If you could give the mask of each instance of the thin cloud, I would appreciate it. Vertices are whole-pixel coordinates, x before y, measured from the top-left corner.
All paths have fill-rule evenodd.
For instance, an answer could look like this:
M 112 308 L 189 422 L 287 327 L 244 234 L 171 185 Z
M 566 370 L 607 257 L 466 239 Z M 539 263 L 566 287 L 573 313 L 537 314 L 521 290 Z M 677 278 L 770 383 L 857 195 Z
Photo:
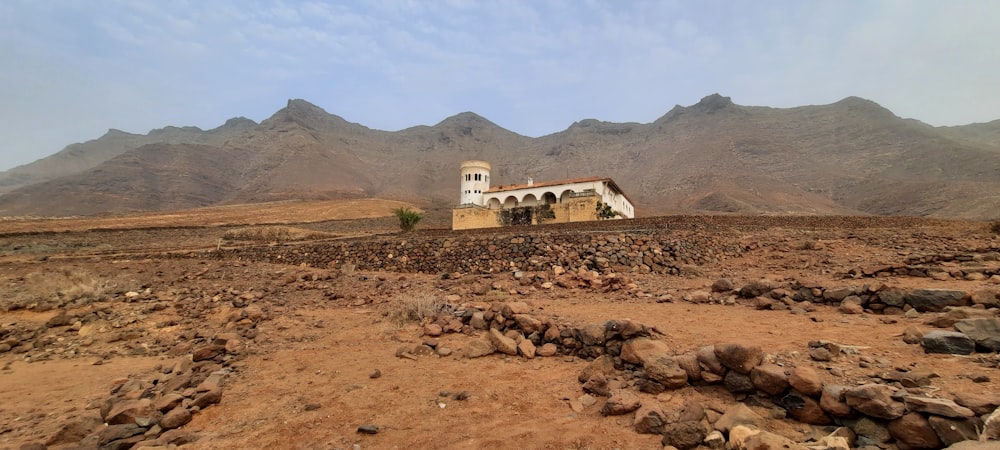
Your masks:
M 518 133 L 535 136 L 556 132 L 583 118 L 645 122 L 654 120 L 676 104 L 690 104 L 716 91 L 739 103 L 782 107 L 833 102 L 852 94 L 869 98 L 904 116 L 943 126 L 1000 119 L 999 89 L 992 77 L 1000 68 L 991 46 L 1000 39 L 995 19 L 1000 16 L 1000 3 L 987 1 L 942 2 L 932 1 L 755 2 L 583 1 L 437 1 L 391 0 L 357 2 L 285 1 L 141 2 L 106 0 L 91 3 L 0 1 L 0 91 L 2 95 L 0 168 L 25 163 L 57 151 L 68 143 L 95 138 L 111 127 L 139 133 L 167 125 L 195 125 L 209 129 L 238 114 L 262 121 L 291 98 L 304 98 L 346 118 L 374 128 L 392 130 L 436 122 L 452 114 L 470 109 Z

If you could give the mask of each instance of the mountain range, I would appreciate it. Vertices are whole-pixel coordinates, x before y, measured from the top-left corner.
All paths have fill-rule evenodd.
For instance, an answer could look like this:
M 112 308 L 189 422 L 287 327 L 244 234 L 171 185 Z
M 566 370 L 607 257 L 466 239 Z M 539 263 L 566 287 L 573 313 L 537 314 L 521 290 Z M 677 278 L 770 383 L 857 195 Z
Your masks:
M 913 119 L 903 119 L 872 101 L 850 96 L 833 104 L 782 108 L 739 105 L 715 93 L 690 106 L 676 106 L 652 123 L 614 123 L 589 119 L 576 122 L 563 131 L 536 138 L 518 135 L 472 112 L 459 113 L 432 126 L 418 126 L 398 131 L 380 131 L 350 122 L 304 100 L 293 100 L 261 123 L 237 117 L 210 131 L 191 127 L 166 127 L 141 135 L 112 130 L 98 139 L 71 145 L 49 157 L 0 173 L 0 216 L 57 216 L 173 210 L 207 206 L 281 200 L 379 197 L 408 201 L 422 206 L 447 207 L 459 202 L 459 162 L 472 158 L 491 162 L 493 185 L 591 176 L 612 177 L 635 203 L 639 215 L 715 212 L 754 214 L 864 214 L 925 216 L 984 220 L 1000 217 L 1000 121 L 952 127 L 935 127 Z

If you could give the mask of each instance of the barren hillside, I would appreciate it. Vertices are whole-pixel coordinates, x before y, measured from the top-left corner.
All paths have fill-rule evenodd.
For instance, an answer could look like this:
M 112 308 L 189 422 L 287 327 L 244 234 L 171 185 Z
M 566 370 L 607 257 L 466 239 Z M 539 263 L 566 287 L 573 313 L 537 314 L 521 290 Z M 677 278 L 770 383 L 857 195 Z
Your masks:
M 275 200 L 383 197 L 440 207 L 452 205 L 457 199 L 457 166 L 464 159 L 484 159 L 493 163 L 495 184 L 589 176 L 612 176 L 637 204 L 640 215 L 680 212 L 726 212 L 760 214 L 851 214 L 906 215 L 977 219 L 994 219 L 1000 210 L 1000 157 L 997 122 L 959 127 L 936 127 L 897 116 L 873 102 L 852 96 L 834 104 L 783 109 L 738 105 L 716 93 L 689 107 L 676 106 L 653 123 L 611 123 L 590 119 L 577 122 L 563 131 L 535 139 L 515 134 L 471 112 L 461 113 L 432 126 L 420 126 L 393 132 L 374 130 L 345 120 L 303 100 L 290 100 L 287 106 L 259 124 L 235 119 L 214 131 L 170 128 L 142 136 L 114 133 L 1 175 L 0 184 L 22 187 L 0 196 L 0 215 L 57 215 L 171 209 Z M 75 154 L 82 164 L 62 163 Z

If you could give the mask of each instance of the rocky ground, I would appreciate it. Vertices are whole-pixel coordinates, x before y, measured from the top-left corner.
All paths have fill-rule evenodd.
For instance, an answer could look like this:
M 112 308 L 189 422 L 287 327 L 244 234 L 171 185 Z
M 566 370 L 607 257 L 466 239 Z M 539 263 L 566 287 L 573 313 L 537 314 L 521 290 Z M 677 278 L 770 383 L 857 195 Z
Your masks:
M 937 448 L 998 431 L 988 417 L 1000 403 L 1000 358 L 988 335 L 954 331 L 973 319 L 996 320 L 1000 277 L 1000 238 L 981 223 L 915 221 L 899 228 L 822 226 L 752 227 L 754 218 L 741 217 L 703 232 L 752 248 L 741 257 L 690 267 L 680 276 L 619 271 L 598 273 L 567 266 L 536 272 L 424 274 L 359 272 L 349 267 L 318 268 L 207 257 L 157 257 L 170 249 L 210 248 L 224 231 L 220 227 L 8 235 L 2 247 L 0 343 L 0 448 L 407 448 L 694 448 L 753 448 L 761 442 L 829 448 Z M 385 222 L 371 220 L 310 224 L 311 229 L 385 232 Z

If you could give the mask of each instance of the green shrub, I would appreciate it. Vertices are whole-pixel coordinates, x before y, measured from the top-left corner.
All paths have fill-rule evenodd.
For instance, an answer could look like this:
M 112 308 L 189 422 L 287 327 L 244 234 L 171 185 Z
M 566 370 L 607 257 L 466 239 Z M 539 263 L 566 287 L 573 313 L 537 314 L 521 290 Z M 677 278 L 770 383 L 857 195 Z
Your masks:
M 618 211 L 614 210 L 610 205 L 603 202 L 599 200 L 597 203 L 596 208 L 597 217 L 600 219 L 612 219 L 621 215 Z
M 412 231 L 417 223 L 423 218 L 422 214 L 407 207 L 403 207 L 392 210 L 393 214 L 398 218 L 400 229 L 404 232 L 408 232 Z

